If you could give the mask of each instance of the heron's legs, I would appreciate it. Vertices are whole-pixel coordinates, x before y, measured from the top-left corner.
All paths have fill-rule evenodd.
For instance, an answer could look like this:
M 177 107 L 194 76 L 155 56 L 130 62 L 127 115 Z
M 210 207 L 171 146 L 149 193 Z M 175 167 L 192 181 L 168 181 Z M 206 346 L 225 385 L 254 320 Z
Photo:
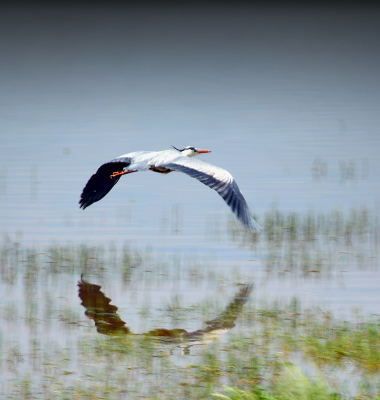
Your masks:
M 110 178 L 115 178 L 113 177 L 119 176 L 130 173 L 136 172 L 138 171 L 118 171 L 114 172 L 111 176 L 110 174 Z

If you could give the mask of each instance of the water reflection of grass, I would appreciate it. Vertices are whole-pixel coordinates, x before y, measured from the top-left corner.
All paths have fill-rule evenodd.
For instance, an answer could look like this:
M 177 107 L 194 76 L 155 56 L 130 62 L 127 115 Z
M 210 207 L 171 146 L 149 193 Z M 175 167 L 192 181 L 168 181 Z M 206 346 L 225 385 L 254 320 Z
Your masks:
M 9 347 L 2 359 L 2 366 L 11 371 L 15 377 L 7 383 L 9 398 L 52 398 L 67 399 L 83 398 L 96 399 L 100 398 L 193 399 L 221 398 L 230 399 L 313 399 L 352 398 L 348 392 L 349 384 L 341 381 L 344 373 L 357 378 L 357 398 L 372 399 L 379 395 L 380 341 L 380 318 L 366 319 L 359 316 L 357 321 L 350 323 L 334 319 L 330 314 L 319 310 L 295 312 L 295 306 L 293 301 L 279 309 L 278 304 L 263 308 L 253 305 L 243 312 L 241 328 L 238 332 L 230 334 L 227 341 L 217 340 L 206 345 L 194 348 L 194 354 L 183 363 L 173 361 L 168 347 L 143 335 L 139 336 L 126 335 L 113 337 L 94 335 L 82 337 L 78 342 L 78 351 L 76 355 L 69 349 L 44 346 L 42 342 L 34 342 L 30 352 L 23 355 L 17 346 Z M 32 374 L 19 374 L 18 369 L 25 362 L 30 364 Z
M 209 398 L 214 388 L 224 385 L 233 386 L 252 394 L 252 398 L 264 398 L 269 395 L 275 398 L 282 398 L 293 393 L 292 398 L 323 398 L 336 392 L 336 397 L 345 395 L 345 387 L 341 383 L 333 382 L 339 379 L 339 372 L 334 380 L 330 375 L 331 367 L 338 371 L 355 368 L 355 373 L 361 376 L 363 381 L 367 386 L 367 396 L 375 395 L 375 385 L 368 385 L 379 369 L 380 324 L 378 320 L 369 320 L 351 324 L 333 319 L 327 314 L 320 311 L 311 311 L 295 316 L 293 312 L 293 304 L 280 310 L 247 310 L 244 333 L 231 334 L 227 343 L 216 342 L 199 350 L 199 356 L 197 364 L 181 367 L 168 363 L 161 346 L 147 346 L 145 341 L 125 341 L 121 339 L 111 342 L 98 339 L 94 345 L 87 342 L 86 354 L 93 354 L 95 344 L 97 353 L 110 357 L 120 352 L 124 354 L 127 347 L 130 365 L 146 374 L 156 375 L 157 389 L 162 392 L 162 396 L 147 398 Z M 302 365 L 312 365 L 314 378 L 303 375 L 291 362 L 297 355 L 302 355 Z M 173 386 L 175 381 L 178 387 L 167 387 L 165 380 L 169 375 Z M 146 354 L 141 359 L 137 359 L 135 354 Z M 159 366 L 155 365 L 154 359 L 158 360 Z M 160 360 L 166 360 L 161 365 Z M 170 394 L 174 397 L 165 397 Z
M 275 208 L 265 214 L 263 222 L 256 218 L 264 229 L 261 233 L 249 234 L 241 230 L 233 219 L 229 217 L 227 235 L 228 239 L 242 247 L 250 247 L 264 256 L 266 272 L 285 274 L 294 273 L 301 274 L 305 277 L 317 277 L 322 274 L 327 274 L 334 270 L 349 269 L 353 267 L 365 269 L 378 268 L 378 250 L 380 238 L 380 228 L 378 216 L 364 208 L 351 210 L 347 216 L 340 210 L 324 213 L 313 213 L 299 214 L 294 212 L 284 213 Z M 209 229 L 210 236 L 221 240 L 224 232 L 216 229 L 213 231 Z
M 213 399 L 325 399 L 352 398 L 373 399 L 380 398 L 380 318 L 376 316 L 363 316 L 357 313 L 348 321 L 335 318 L 331 312 L 318 309 L 304 309 L 300 300 L 294 299 L 286 303 L 247 303 L 238 318 L 236 327 L 223 337 L 191 348 L 186 356 L 179 349 L 143 335 L 104 336 L 97 333 L 96 329 L 78 308 L 74 310 L 71 302 L 61 303 L 49 288 L 59 285 L 65 276 L 78 278 L 83 272 L 101 281 L 117 281 L 127 291 L 136 285 L 159 288 L 165 282 L 177 282 L 184 278 L 194 287 L 222 279 L 218 272 L 205 270 L 199 260 L 194 259 L 187 263 L 179 257 L 157 254 L 151 249 L 137 250 L 128 245 L 118 250 L 114 245 L 96 246 L 80 244 L 56 244 L 45 247 L 27 247 L 4 236 L 0 249 L 0 275 L 3 286 L 9 291 L 18 285 L 22 288 L 18 303 L 14 298 L 0 308 L 2 324 L 0 331 L 0 389 L 0 397 L 6 399 L 30 398 L 47 399 Z M 266 229 L 260 234 L 246 234 L 230 220 L 227 229 L 214 231 L 211 237 L 232 241 L 241 246 L 253 247 L 261 256 L 263 269 L 273 275 L 299 274 L 306 278 L 325 278 L 333 270 L 368 269 L 377 268 L 379 229 L 377 218 L 364 209 L 353 211 L 346 215 L 339 211 L 319 215 L 315 214 L 283 213 L 273 208 L 260 223 Z M 208 320 L 225 308 L 210 298 L 186 307 L 182 296 L 175 292 L 158 310 L 159 318 L 181 323 L 188 320 Z M 54 329 L 71 339 L 65 342 L 44 338 L 40 333 Z M 11 333 L 21 329 L 25 330 L 27 346 L 13 340 Z M 145 319 L 151 318 L 150 306 L 141 304 L 140 313 Z M 228 279 L 229 285 L 241 279 Z
M 250 247 L 265 260 L 263 265 L 268 273 L 299 273 L 306 277 L 314 277 L 334 270 L 348 269 L 352 267 L 367 269 L 378 267 L 378 251 L 380 239 L 380 226 L 378 216 L 363 208 L 359 210 L 354 209 L 347 215 L 338 210 L 320 215 L 313 212 L 302 214 L 291 212 L 285 213 L 274 208 L 265 214 L 264 220 L 259 222 L 264 228 L 262 232 L 245 233 L 232 217 L 228 219 L 226 230 L 221 221 L 212 220 L 207 229 L 208 238 L 233 242 L 240 247 Z M 25 279 L 32 281 L 38 278 L 39 271 L 44 268 L 45 273 L 52 274 L 69 273 L 89 273 L 101 276 L 111 268 L 122 272 L 122 280 L 127 284 L 137 272 L 140 280 L 143 272 L 153 272 L 159 274 L 162 279 L 172 274 L 172 268 L 181 275 L 181 260 L 175 257 L 170 260 L 157 257 L 149 247 L 143 251 L 133 249 L 126 243 L 120 251 L 114 244 L 93 246 L 84 244 L 55 244 L 42 248 L 22 246 L 19 242 L 11 240 L 10 236 L 4 236 L 0 248 L 1 278 L 4 283 L 14 283 L 21 264 Z M 197 260 L 191 260 L 186 267 L 189 279 L 194 281 L 201 280 L 205 272 L 202 264 Z

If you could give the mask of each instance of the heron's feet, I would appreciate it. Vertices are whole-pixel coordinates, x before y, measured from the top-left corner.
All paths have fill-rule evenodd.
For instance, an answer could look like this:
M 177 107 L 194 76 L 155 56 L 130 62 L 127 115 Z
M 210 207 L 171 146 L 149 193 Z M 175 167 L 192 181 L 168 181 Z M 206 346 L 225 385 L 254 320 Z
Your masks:
M 112 178 L 126 174 L 136 172 L 138 171 L 118 171 L 114 172 L 111 176 L 110 174 L 110 178 Z

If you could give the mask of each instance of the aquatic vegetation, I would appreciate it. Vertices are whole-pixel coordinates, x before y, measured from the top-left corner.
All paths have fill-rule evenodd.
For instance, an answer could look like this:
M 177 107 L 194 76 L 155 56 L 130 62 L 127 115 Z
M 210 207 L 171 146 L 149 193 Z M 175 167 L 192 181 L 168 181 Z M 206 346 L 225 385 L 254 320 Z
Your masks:
M 153 340 L 145 335 L 128 335 L 116 336 L 98 335 L 82 336 L 79 341 L 76 355 L 70 350 L 35 342 L 30 353 L 22 354 L 18 346 L 9 349 L 6 362 L 11 371 L 20 378 L 8 382 L 9 398 L 21 394 L 41 398 L 82 398 L 134 398 L 163 399 L 167 398 L 284 399 L 326 399 L 349 398 L 344 387 L 337 388 L 331 384 L 328 371 L 331 366 L 343 372 L 348 362 L 354 363 L 357 373 L 374 377 L 373 373 L 379 370 L 379 342 L 380 322 L 364 321 L 358 324 L 335 320 L 320 310 L 297 314 L 296 323 L 292 319 L 293 303 L 279 309 L 278 304 L 266 309 L 254 308 L 242 311 L 243 325 L 239 331 L 228 336 L 227 341 L 214 341 L 206 345 L 193 347 L 193 358 L 181 365 L 176 363 L 170 350 L 164 342 Z M 313 376 L 307 376 L 295 364 L 295 354 L 303 354 L 302 369 L 307 365 L 313 366 Z M 33 379 L 30 375 L 20 373 L 22 366 L 33 362 L 35 374 Z M 374 387 L 367 384 L 367 396 L 375 396 Z M 235 388 L 223 391 L 225 385 Z M 366 393 L 362 384 L 362 395 Z
M 294 399 L 305 400 L 333 400 L 343 398 L 340 394 L 331 390 L 325 381 L 321 378 L 313 379 L 306 376 L 297 368 L 291 365 L 287 365 L 281 373 L 277 381 L 270 390 L 258 386 L 250 391 L 247 391 L 229 387 L 225 387 L 223 391 L 226 394 L 218 393 L 214 393 L 211 395 L 218 399 L 229 400 L 290 400 Z
M 102 245 L 68 243 L 45 246 L 24 246 L 18 237 L 4 236 L 0 245 L 0 281 L 3 290 L 0 299 L 0 315 L 3 323 L 0 329 L 0 397 L 5 399 L 26 398 L 49 399 L 101 398 L 124 399 L 323 399 L 380 398 L 380 319 L 378 315 L 364 315 L 357 309 L 343 319 L 327 308 L 304 306 L 302 298 L 276 299 L 258 297 L 250 285 L 257 270 L 272 282 L 296 279 L 325 284 L 335 280 L 341 271 L 370 272 L 374 278 L 378 268 L 379 220 L 364 208 L 345 214 L 337 209 L 327 214 L 282 212 L 273 207 L 259 223 L 266 229 L 261 233 L 246 234 L 230 219 L 225 230 L 221 221 L 214 221 L 213 226 L 219 232 L 208 231 L 208 239 L 253 249 L 256 267 L 240 267 L 239 262 L 226 268 L 211 258 L 159 252 L 151 246 L 136 248 L 131 243 Z M 78 294 L 77 283 L 83 273 Z M 207 294 L 196 298 L 197 291 Z M 163 299 L 153 296 L 165 293 Z
M 294 212 L 284 213 L 273 207 L 273 209 L 266 213 L 262 222 L 258 217 L 259 224 L 265 228 L 262 234 L 248 234 L 240 230 L 238 226 L 232 218 L 228 218 L 228 227 L 227 231 L 228 239 L 235 243 L 240 247 L 249 247 L 260 253 L 264 253 L 265 261 L 265 267 L 268 273 L 293 274 L 301 273 L 303 277 L 311 277 L 315 278 L 319 275 L 328 273 L 334 270 L 345 269 L 355 267 L 364 268 L 378 268 L 378 255 L 380 226 L 377 215 L 364 207 L 358 210 L 353 208 L 346 216 L 341 210 L 335 210 L 329 213 L 321 213 L 317 214 L 312 211 L 305 214 L 299 214 Z M 214 234 L 221 238 L 222 233 Z

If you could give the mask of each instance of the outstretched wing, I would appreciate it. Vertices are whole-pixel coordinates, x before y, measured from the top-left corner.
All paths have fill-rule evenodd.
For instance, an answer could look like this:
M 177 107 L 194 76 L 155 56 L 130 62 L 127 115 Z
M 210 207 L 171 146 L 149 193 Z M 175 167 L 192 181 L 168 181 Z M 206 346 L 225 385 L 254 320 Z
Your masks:
M 132 159 L 125 157 L 120 157 L 116 159 L 104 164 L 98 169 L 96 173 L 92 175 L 83 190 L 79 201 L 80 207 L 84 209 L 94 203 L 102 199 L 112 188 L 119 180 L 120 176 L 112 178 L 110 177 L 114 172 L 121 171 L 126 167 L 130 165 Z
M 231 174 L 227 171 L 211 164 L 193 158 L 183 157 L 178 157 L 178 158 L 164 165 L 160 165 L 160 166 L 185 173 L 190 176 L 197 179 L 201 182 L 217 192 L 225 201 L 230 207 L 237 217 L 242 223 L 246 229 L 251 231 L 260 229 L 260 226 L 256 223 L 252 217 L 248 206 L 245 199 L 240 191 L 238 186 Z

